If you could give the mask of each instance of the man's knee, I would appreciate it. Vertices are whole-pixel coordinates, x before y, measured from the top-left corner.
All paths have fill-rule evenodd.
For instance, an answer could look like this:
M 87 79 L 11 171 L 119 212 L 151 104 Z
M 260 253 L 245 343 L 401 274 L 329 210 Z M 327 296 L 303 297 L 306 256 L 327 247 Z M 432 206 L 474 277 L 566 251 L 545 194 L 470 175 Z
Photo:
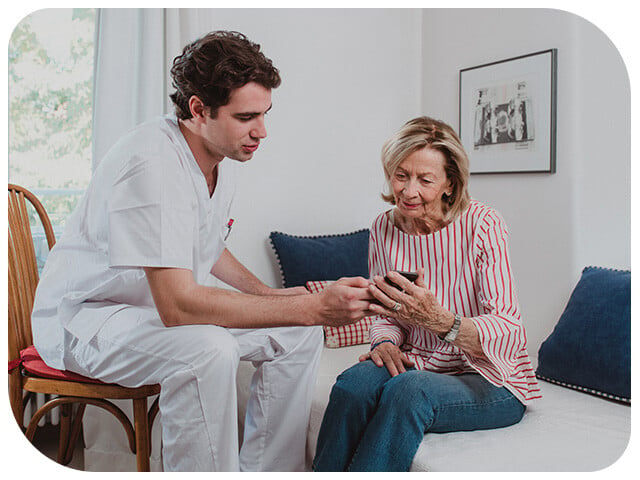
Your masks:
M 197 368 L 230 368 L 235 371 L 239 362 L 240 355 L 238 343 L 234 337 L 225 328 L 209 325 L 198 325 L 196 326 L 189 326 L 173 327 L 179 329 L 185 329 L 177 339 L 181 343 L 175 347 L 181 350 L 184 362 Z
M 162 395 L 165 404 L 176 395 L 183 396 L 194 398 L 199 395 L 207 397 L 213 394 L 215 390 L 235 388 L 236 374 L 239 363 L 239 348 L 236 340 L 224 328 L 213 326 L 182 326 L 173 328 L 180 330 L 172 339 L 176 344 L 170 360 L 161 367 L 162 371 Z
M 322 348 L 323 342 L 323 332 L 322 327 L 317 326 L 311 327 L 285 327 L 265 330 L 265 334 L 268 336 L 271 348 L 274 352 L 276 357 L 293 354 L 296 355 L 300 354 L 306 357 L 319 353 Z
M 308 349 L 315 351 L 322 349 L 324 339 L 324 335 L 322 327 L 318 326 L 314 326 L 312 327 L 293 327 L 295 334 L 299 339 L 298 344 L 303 345 Z

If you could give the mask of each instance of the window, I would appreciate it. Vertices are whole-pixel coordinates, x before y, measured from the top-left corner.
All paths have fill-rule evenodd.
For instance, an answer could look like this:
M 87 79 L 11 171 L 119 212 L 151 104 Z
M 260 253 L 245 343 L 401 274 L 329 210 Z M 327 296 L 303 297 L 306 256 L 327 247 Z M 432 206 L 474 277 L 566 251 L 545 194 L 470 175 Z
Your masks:
M 57 8 L 37 11 L 26 17 L 13 31 L 9 44 L 9 173 L 9 181 L 25 187 L 34 192 L 43 203 L 51 219 L 57 237 L 61 234 L 66 219 L 77 203 L 88 184 L 91 174 L 91 141 L 94 43 L 96 14 L 95 9 L 71 9 Z M 34 240 L 38 251 L 38 238 L 44 238 L 34 225 Z

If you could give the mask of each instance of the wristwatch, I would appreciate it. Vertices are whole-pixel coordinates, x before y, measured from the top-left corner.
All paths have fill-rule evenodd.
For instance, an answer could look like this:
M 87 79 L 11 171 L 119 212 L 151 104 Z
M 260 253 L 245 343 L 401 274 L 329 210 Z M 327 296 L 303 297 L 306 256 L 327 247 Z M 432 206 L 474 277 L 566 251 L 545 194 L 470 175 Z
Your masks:
M 458 337 L 461 321 L 461 317 L 458 313 L 454 313 L 454 321 L 453 325 L 449 331 L 445 336 L 443 340 L 448 343 L 452 343 Z

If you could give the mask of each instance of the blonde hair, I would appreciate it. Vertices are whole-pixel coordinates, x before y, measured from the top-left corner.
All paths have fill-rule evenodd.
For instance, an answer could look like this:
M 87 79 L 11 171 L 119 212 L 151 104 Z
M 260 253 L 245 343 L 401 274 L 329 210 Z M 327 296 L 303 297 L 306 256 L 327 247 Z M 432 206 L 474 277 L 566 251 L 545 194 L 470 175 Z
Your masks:
M 443 212 L 447 221 L 451 221 L 459 216 L 469 206 L 470 196 L 468 192 L 469 164 L 467 155 L 456 132 L 447 123 L 423 116 L 409 121 L 383 145 L 381 158 L 388 192 L 382 194 L 382 199 L 394 206 L 396 202 L 391 189 L 391 180 L 399 165 L 411 154 L 424 148 L 432 148 L 441 152 L 446 159 L 444 167 L 447 178 L 452 183 L 452 190 L 451 195 L 444 195 L 442 201 Z

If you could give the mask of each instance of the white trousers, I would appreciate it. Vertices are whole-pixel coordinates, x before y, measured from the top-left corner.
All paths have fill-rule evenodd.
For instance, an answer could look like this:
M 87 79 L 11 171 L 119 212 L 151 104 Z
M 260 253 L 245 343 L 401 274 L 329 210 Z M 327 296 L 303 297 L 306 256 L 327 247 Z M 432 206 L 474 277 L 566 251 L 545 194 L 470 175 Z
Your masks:
M 230 329 L 206 324 L 165 328 L 154 309 L 131 308 L 123 309 L 111 317 L 96 335 L 86 344 L 68 334 L 65 343 L 65 363 L 68 369 L 92 377 L 130 387 L 159 383 L 161 387 L 159 404 L 162 433 L 163 467 L 165 471 L 303 471 L 305 467 L 305 448 L 311 403 L 322 343 L 321 327 L 289 327 L 262 329 Z M 236 371 L 240 360 L 250 360 L 257 369 L 252 379 L 242 446 L 238 446 Z

